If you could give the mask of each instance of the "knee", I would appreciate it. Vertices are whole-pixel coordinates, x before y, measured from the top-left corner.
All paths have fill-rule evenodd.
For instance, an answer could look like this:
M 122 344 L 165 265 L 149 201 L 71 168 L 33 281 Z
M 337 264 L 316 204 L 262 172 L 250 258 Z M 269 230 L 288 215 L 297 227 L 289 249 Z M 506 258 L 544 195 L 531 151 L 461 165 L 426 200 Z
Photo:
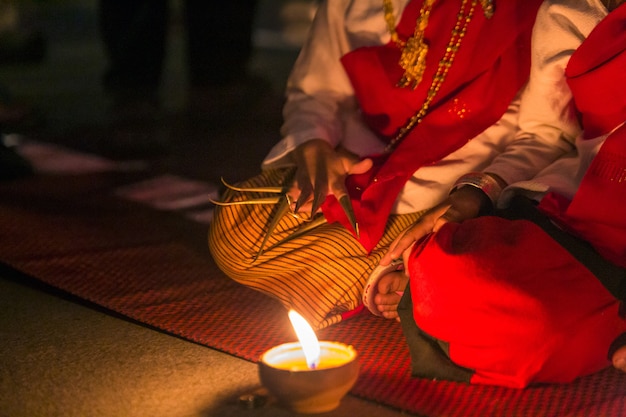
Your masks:
M 221 270 L 231 277 L 240 275 L 250 268 L 250 266 L 254 261 L 254 254 L 253 241 L 245 238 L 233 228 L 228 227 L 223 220 L 218 211 L 217 211 L 208 232 L 208 245 L 211 256 Z

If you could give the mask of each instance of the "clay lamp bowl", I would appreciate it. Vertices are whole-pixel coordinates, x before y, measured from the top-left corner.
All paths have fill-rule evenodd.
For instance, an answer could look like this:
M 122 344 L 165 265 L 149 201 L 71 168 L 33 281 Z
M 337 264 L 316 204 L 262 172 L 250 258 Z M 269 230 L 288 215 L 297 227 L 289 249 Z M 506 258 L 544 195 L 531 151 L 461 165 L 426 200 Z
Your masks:
M 290 312 L 290 318 L 300 342 L 287 343 L 279 345 L 268 350 L 261 356 L 259 363 L 259 374 L 261 382 L 272 396 L 285 407 L 298 413 L 309 414 L 327 412 L 337 408 L 343 398 L 355 384 L 359 373 L 359 365 L 357 352 L 353 347 L 339 342 L 324 341 L 318 342 L 313 331 L 303 318 L 294 312 Z M 305 331 L 297 326 L 309 327 Z M 302 337 L 302 333 L 308 334 Z

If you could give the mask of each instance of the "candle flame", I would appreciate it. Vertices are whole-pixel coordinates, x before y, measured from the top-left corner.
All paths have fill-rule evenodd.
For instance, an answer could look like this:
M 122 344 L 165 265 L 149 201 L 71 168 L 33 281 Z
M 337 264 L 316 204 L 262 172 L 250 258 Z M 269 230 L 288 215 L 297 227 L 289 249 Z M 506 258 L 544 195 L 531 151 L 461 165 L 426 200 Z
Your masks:
M 310 369 L 314 369 L 319 365 L 320 353 L 320 345 L 316 336 L 312 328 L 309 324 L 300 314 L 293 310 L 290 310 L 288 315 L 302 348 L 307 364 Z

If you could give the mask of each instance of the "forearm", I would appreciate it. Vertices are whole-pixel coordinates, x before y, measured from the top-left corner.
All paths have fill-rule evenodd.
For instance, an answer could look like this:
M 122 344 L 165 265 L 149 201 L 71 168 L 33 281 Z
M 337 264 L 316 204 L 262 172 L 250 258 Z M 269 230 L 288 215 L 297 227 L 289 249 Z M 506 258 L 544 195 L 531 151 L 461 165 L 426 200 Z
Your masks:
M 350 48 L 346 38 L 344 17 L 346 5 L 346 1 L 321 2 L 315 18 L 309 38 L 301 51 L 289 77 L 286 92 L 286 101 L 283 111 L 284 123 L 280 131 L 286 143 L 285 151 L 289 152 L 310 139 L 323 139 L 335 147 L 340 143 L 342 131 L 341 122 L 341 112 L 347 102 L 351 100 L 354 92 L 339 60 Z

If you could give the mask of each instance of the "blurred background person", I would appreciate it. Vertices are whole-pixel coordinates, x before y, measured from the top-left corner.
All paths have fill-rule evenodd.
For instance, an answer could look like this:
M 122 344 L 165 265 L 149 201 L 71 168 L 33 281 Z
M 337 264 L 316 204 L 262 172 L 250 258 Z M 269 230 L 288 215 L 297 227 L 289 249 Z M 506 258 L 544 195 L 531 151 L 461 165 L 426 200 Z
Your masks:
M 157 153 L 167 150 L 167 136 L 163 126 L 159 89 L 164 69 L 166 46 L 172 6 L 168 0 L 100 0 L 99 5 L 99 26 L 108 63 L 103 79 L 105 92 L 111 98 L 110 115 L 114 127 L 107 140 L 114 151 L 129 156 Z M 186 31 L 187 97 L 187 108 L 192 121 L 215 123 L 230 115 L 251 96 L 262 82 L 249 75 L 248 66 L 253 49 L 252 33 L 257 0 L 234 0 L 226 2 L 212 2 L 201 0 L 187 0 L 181 2 L 183 23 Z

